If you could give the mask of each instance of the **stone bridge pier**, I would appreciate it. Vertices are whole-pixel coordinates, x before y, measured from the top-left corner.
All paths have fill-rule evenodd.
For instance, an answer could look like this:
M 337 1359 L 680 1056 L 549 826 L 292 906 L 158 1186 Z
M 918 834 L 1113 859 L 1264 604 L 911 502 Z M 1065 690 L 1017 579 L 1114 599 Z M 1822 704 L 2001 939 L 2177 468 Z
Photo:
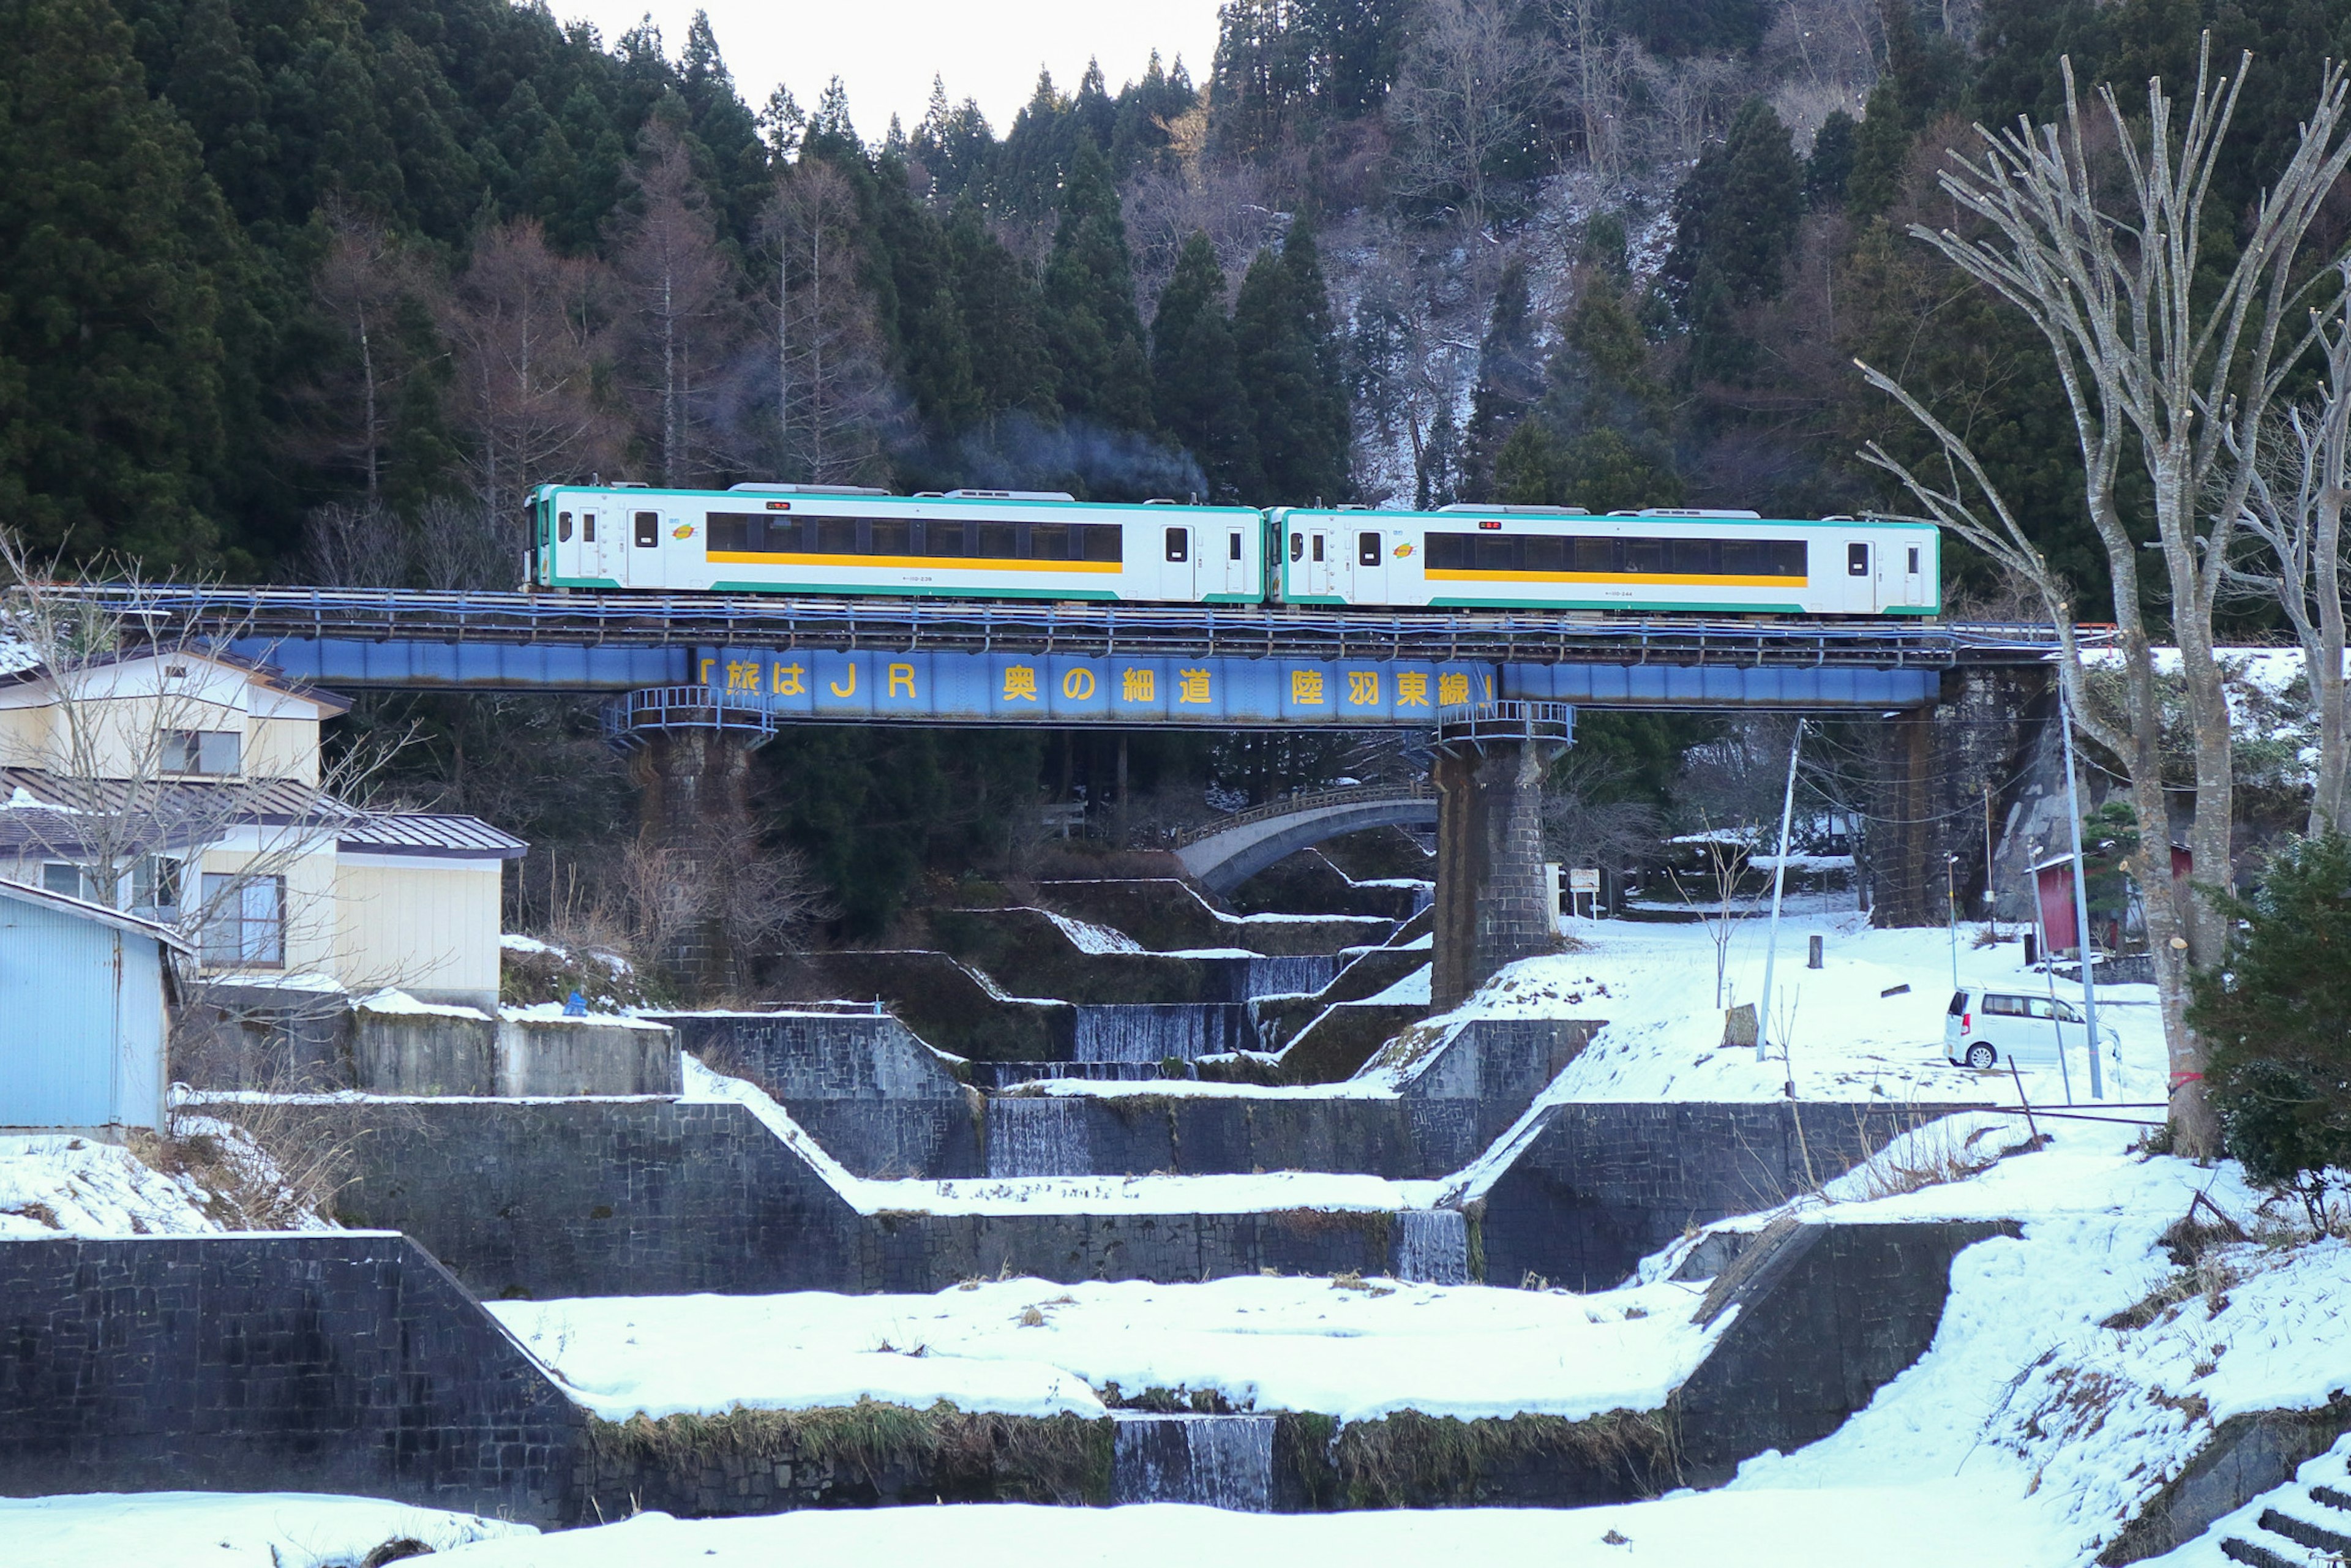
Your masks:
M 1557 920 L 1545 867 L 1541 783 L 1546 769 L 1570 741 L 1562 721 L 1556 727 L 1522 723 L 1515 732 L 1441 736 L 1433 770 L 1438 796 L 1437 870 L 1431 974 L 1432 1003 L 1437 1012 L 1455 1007 L 1504 966 L 1552 949 L 1557 945 Z

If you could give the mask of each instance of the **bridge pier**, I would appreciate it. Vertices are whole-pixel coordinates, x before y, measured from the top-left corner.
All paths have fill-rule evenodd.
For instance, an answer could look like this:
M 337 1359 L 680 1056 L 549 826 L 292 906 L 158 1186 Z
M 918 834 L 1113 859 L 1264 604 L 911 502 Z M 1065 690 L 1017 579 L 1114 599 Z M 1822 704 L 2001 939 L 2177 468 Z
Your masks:
M 645 732 L 631 758 L 630 774 L 640 791 L 639 851 L 645 860 L 639 897 L 650 905 L 661 960 L 696 999 L 706 1000 L 738 991 L 747 977 L 728 915 L 736 880 L 744 854 L 756 852 L 748 800 L 748 756 L 762 737 L 740 729 L 683 727 Z
M 1561 741 L 1527 737 L 1482 739 L 1441 745 L 1432 768 L 1438 797 L 1437 862 L 1431 979 L 1433 1008 L 1440 1013 L 1460 1003 L 1507 964 L 1552 950 L 1557 941 L 1556 919 L 1545 868 L 1541 784 L 1549 763 L 1565 747 Z

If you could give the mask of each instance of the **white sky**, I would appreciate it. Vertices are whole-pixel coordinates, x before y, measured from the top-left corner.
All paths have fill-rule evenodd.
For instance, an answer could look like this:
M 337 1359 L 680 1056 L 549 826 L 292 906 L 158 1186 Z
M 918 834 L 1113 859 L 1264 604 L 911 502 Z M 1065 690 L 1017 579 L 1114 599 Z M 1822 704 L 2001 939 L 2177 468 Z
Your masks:
M 1029 97 L 1041 64 L 1065 93 L 1074 89 L 1090 57 L 1099 57 L 1111 91 L 1141 75 L 1154 47 L 1170 66 L 1180 53 L 1196 83 L 1205 80 L 1216 45 L 1216 0 L 549 0 L 559 18 L 584 18 L 598 26 L 608 47 L 650 11 L 674 59 L 695 9 L 708 10 L 719 46 L 744 99 L 756 112 L 779 80 L 789 86 L 803 108 L 811 108 L 832 74 L 844 78 L 855 126 L 866 141 L 879 141 L 894 111 L 911 130 L 924 114 L 935 72 L 944 75 L 951 101 L 975 96 L 999 137 Z

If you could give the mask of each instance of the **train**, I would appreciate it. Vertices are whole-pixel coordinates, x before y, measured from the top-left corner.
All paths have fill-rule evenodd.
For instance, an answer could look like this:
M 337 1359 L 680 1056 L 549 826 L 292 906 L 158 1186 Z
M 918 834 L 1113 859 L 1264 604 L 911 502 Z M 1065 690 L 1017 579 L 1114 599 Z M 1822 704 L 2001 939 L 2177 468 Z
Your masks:
M 966 489 L 904 496 L 862 486 L 742 483 L 724 491 L 544 484 L 530 493 L 525 584 L 531 589 L 1076 601 L 1154 604 L 1328 606 L 1415 610 L 1551 610 L 1784 616 L 1937 616 L 1941 611 L 1938 530 L 1928 525 L 1869 518 L 1783 519 L 1744 510 L 1665 508 L 1593 513 L 1575 507 L 1458 504 L 1435 511 L 1080 502 L 1064 492 Z

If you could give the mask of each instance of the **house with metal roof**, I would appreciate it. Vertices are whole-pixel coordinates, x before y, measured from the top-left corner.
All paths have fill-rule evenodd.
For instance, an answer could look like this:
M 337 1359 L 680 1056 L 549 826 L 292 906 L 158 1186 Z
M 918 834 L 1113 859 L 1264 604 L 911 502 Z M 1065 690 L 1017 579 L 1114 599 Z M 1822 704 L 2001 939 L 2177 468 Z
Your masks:
M 468 815 L 371 810 L 338 798 L 323 773 L 319 728 L 350 706 L 341 697 L 282 683 L 266 670 L 225 658 L 180 650 L 90 661 L 62 672 L 36 664 L 0 674 L 0 877 L 129 913 L 190 936 L 195 977 L 206 983 L 302 993 L 366 992 L 394 986 L 424 1001 L 494 1006 L 497 998 L 503 863 L 526 852 L 523 841 Z
M 106 1134 L 132 1126 L 161 1130 L 165 1110 L 168 1025 L 176 963 L 192 955 L 193 944 L 171 927 L 82 899 L 0 881 L 0 1129 Z

